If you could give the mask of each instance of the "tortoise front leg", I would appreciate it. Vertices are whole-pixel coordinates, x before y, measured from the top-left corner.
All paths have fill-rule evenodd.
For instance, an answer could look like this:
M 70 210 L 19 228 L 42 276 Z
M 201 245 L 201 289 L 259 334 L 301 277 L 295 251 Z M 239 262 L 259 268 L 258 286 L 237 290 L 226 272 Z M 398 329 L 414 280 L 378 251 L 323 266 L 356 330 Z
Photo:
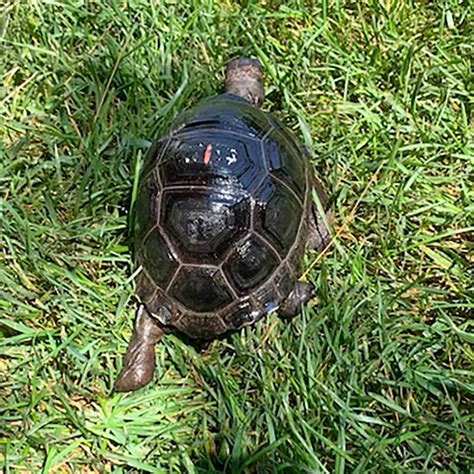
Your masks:
M 124 392 L 136 390 L 149 383 L 153 376 L 155 368 L 155 345 L 163 333 L 162 329 L 150 315 L 144 305 L 140 305 L 138 309 L 134 325 L 133 333 L 124 358 L 123 367 L 114 385 L 114 390 L 118 392 Z

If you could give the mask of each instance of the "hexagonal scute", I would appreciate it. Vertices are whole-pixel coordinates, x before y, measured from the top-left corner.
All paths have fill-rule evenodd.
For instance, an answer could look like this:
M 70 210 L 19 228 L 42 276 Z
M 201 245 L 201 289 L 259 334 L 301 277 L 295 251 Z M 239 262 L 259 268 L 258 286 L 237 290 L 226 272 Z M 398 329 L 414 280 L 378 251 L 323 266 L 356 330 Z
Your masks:
M 148 234 L 144 240 L 138 242 L 138 251 L 137 253 L 139 262 L 146 270 L 155 283 L 161 288 L 165 288 L 173 276 L 178 266 L 178 264 L 166 242 L 160 233 L 159 229 L 155 228 Z
M 160 219 L 161 227 L 169 236 L 176 246 L 184 262 L 211 263 L 218 261 L 236 239 L 245 234 L 250 226 L 250 204 L 249 199 L 242 199 L 231 194 L 217 193 L 212 189 L 191 190 L 172 190 L 163 192 L 162 207 Z
M 240 135 L 230 134 L 220 130 L 206 130 L 192 133 L 179 133 L 171 140 L 159 166 L 164 187 L 179 185 L 224 185 L 229 182 L 241 186 L 244 190 L 249 191 L 258 184 L 266 173 L 260 143 Z
M 298 230 L 302 216 L 303 210 L 302 205 L 288 188 L 278 181 L 268 179 L 263 183 L 256 208 L 255 219 L 254 225 L 256 230 L 271 242 L 282 257 L 286 256 L 297 236 Z
M 226 305 L 232 301 L 232 297 L 228 287 L 223 278 L 219 270 L 213 267 L 205 267 L 183 266 L 176 277 L 170 290 L 170 294 L 183 305 L 190 310 L 200 313 L 211 312 Z
M 137 197 L 135 203 L 135 235 L 137 239 L 141 239 L 149 230 L 157 224 L 158 220 L 158 213 L 160 192 L 158 179 L 153 172 L 139 182 Z
M 258 139 L 262 138 L 270 129 L 272 121 L 270 115 L 260 109 L 252 106 L 244 99 L 234 95 L 225 93 L 203 101 L 193 108 L 185 112 L 179 116 L 171 128 L 186 131 L 205 130 L 214 129 L 227 130 Z
M 298 148 L 292 143 L 286 135 L 285 130 L 273 130 L 264 141 L 264 151 L 266 164 L 271 174 L 276 176 L 291 187 L 303 202 L 306 188 L 306 164 L 307 157 L 303 156 L 301 150 L 302 146 Z
M 255 235 L 250 235 L 242 242 L 240 242 L 233 252 L 229 256 L 223 267 L 223 269 L 231 282 L 239 293 L 243 294 L 249 290 L 265 282 L 279 263 L 278 256 L 270 249 L 266 243 Z

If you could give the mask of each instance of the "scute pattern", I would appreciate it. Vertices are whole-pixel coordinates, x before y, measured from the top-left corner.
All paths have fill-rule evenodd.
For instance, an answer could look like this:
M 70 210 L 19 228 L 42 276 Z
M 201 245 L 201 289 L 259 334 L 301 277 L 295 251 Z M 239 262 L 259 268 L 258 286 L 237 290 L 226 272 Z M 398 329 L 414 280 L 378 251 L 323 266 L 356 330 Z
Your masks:
M 257 309 L 251 300 L 247 298 L 232 306 L 227 312 L 223 314 L 222 320 L 229 329 L 239 329 L 244 326 L 252 324 L 265 315 L 260 309 Z
M 135 222 L 135 235 L 140 239 L 144 237 L 148 231 L 152 229 L 156 224 L 158 220 L 159 204 L 160 195 L 159 182 L 154 173 L 149 173 L 147 177 L 142 181 L 139 189 L 135 206 L 136 211 Z
M 161 288 L 166 288 L 167 283 L 170 281 L 178 265 L 176 260 L 158 228 L 154 228 L 151 232 L 148 233 L 138 251 L 139 260 L 146 269 L 148 273 L 156 284 Z
M 248 291 L 263 283 L 279 264 L 278 256 L 260 239 L 255 235 L 250 235 L 233 250 L 223 268 L 239 293 L 244 294 Z
M 265 139 L 263 144 L 266 164 L 271 175 L 275 176 L 290 187 L 300 196 L 304 195 L 306 188 L 306 177 L 304 160 L 300 156 L 300 151 L 294 147 L 290 140 L 288 140 L 283 132 L 279 130 L 272 130 L 270 134 Z
M 303 212 L 302 206 L 293 193 L 285 186 L 281 182 L 269 179 L 265 188 L 262 189 L 266 197 L 265 201 L 258 202 L 257 211 L 254 217 L 255 222 L 253 226 L 265 237 L 269 239 L 282 257 L 286 255 L 290 247 L 296 239 Z
M 277 308 L 293 289 L 304 247 L 306 227 L 300 224 L 309 211 L 308 189 L 310 166 L 294 138 L 271 117 L 232 94 L 225 94 L 202 103 L 179 117 L 170 130 L 151 150 L 139 186 L 136 232 L 138 243 L 138 259 L 147 275 L 137 281 L 138 293 L 163 325 L 176 328 L 192 337 L 210 339 L 230 329 L 236 329 L 252 323 Z
M 152 171 L 153 172 L 161 161 L 163 154 L 165 153 L 168 146 L 169 140 L 164 138 L 161 138 L 154 143 L 149 149 L 144 161 L 141 171 L 141 178 L 146 179 Z
M 243 137 L 261 139 L 274 127 L 272 119 L 266 114 L 252 107 L 243 99 L 232 94 L 225 94 L 202 101 L 199 106 L 180 115 L 172 126 L 172 130 L 179 130 L 185 132 L 189 130 L 202 130 L 207 131 L 210 129 L 221 130 L 242 135 Z
M 184 333 L 192 334 L 192 338 L 204 340 L 209 339 L 209 335 L 210 333 L 218 336 L 226 332 L 228 328 L 219 317 L 214 314 L 185 314 L 175 320 L 174 325 L 176 328 Z
M 225 283 L 219 270 L 212 267 L 203 267 L 183 266 L 178 273 L 174 281 L 170 290 L 171 295 L 186 307 L 195 312 L 208 312 L 213 311 L 231 302 L 231 295 Z
M 240 189 L 240 193 L 245 192 L 250 192 L 258 185 L 265 170 L 265 165 L 261 156 L 260 143 L 254 140 L 249 140 L 236 134 L 227 136 L 217 131 L 210 131 L 204 135 L 194 130 L 186 133 L 181 131 L 172 138 L 160 163 L 160 168 L 162 179 L 166 186 L 194 185 L 211 186 L 223 186 L 231 184 Z
M 215 263 L 227 250 L 249 227 L 250 206 L 248 199 L 229 194 L 224 194 L 205 189 L 185 190 L 165 191 L 162 200 L 162 211 L 160 221 L 161 227 L 175 244 L 179 251 L 183 263 Z
M 283 265 L 280 269 L 280 271 L 275 277 L 275 285 L 278 289 L 279 294 L 280 292 L 281 299 L 285 298 L 289 295 L 293 288 L 294 281 L 289 270 L 287 265 Z

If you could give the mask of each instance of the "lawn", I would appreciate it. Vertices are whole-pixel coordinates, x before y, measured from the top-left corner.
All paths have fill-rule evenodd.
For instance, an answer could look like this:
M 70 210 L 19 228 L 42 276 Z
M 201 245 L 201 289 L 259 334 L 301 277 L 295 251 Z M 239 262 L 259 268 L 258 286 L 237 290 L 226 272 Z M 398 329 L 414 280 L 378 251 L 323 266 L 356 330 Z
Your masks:
M 0 466 L 7 473 L 184 473 L 296 473 L 467 472 L 474 467 L 474 270 L 474 180 L 473 101 L 474 14 L 470 1 L 244 1 L 50 1 L 16 0 L 3 4 L 0 22 Z M 158 373 L 151 385 L 131 395 L 111 392 L 131 330 L 134 309 L 129 210 L 133 186 L 148 146 L 181 109 L 221 90 L 225 61 L 242 54 L 258 57 L 264 65 L 267 94 L 264 109 L 272 111 L 305 142 L 328 189 L 335 218 L 334 241 L 325 256 L 307 253 L 304 278 L 315 285 L 317 296 L 292 323 L 273 317 L 211 345 L 202 355 L 175 336 L 166 336 L 157 348 Z

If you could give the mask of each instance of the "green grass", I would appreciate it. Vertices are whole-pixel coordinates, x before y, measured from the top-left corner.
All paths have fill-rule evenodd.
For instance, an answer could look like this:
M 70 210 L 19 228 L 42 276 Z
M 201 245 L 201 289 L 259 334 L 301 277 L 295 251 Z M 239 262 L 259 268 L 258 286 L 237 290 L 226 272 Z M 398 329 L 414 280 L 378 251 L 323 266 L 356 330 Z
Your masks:
M 473 268 L 474 194 L 473 99 L 474 15 L 469 1 L 248 1 L 244 2 L 52 1 L 19 0 L 5 4 L 1 15 L 0 164 L 0 464 L 5 473 L 176 472 L 286 472 L 466 472 L 474 467 Z M 268 95 L 264 107 L 274 112 L 306 142 L 331 195 L 337 238 L 325 257 L 307 256 L 308 279 L 317 287 L 318 298 L 290 323 L 270 318 L 216 343 L 202 356 L 172 335 L 157 346 L 158 372 L 153 383 L 135 394 L 110 395 L 130 333 L 134 309 L 128 214 L 134 180 L 147 147 L 179 110 L 220 90 L 226 60 L 242 54 L 258 56 L 264 65 Z

